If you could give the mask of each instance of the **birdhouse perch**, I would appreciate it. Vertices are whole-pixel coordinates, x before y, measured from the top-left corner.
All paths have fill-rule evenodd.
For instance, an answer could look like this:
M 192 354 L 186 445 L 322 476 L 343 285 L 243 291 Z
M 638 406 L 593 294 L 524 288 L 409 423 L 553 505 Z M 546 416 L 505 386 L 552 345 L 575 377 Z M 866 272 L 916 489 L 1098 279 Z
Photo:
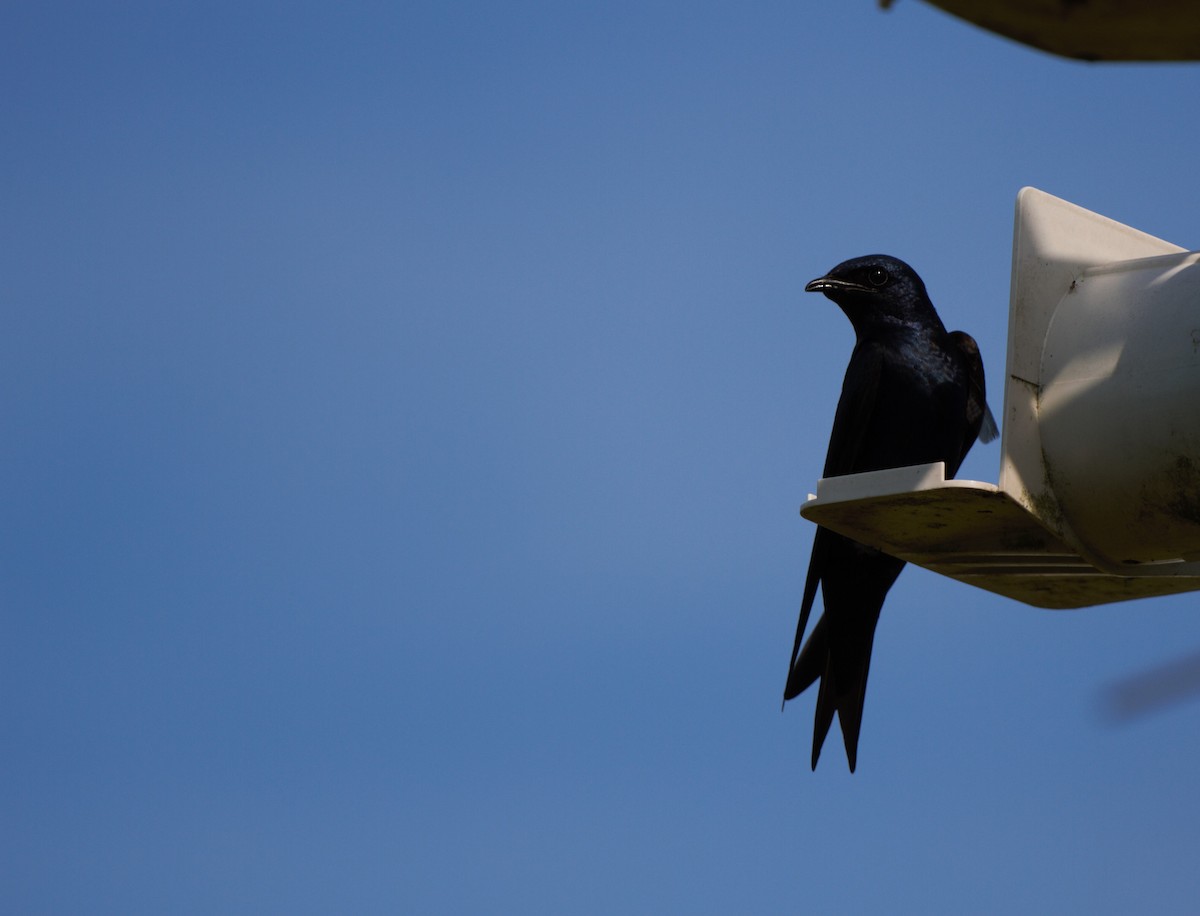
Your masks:
M 800 513 L 809 520 L 898 557 L 971 584 L 1039 607 L 1068 608 L 1200 589 L 1200 252 L 1190 252 L 1032 188 L 1023 188 L 1017 198 L 999 484 L 945 479 L 941 463 L 823 479 Z

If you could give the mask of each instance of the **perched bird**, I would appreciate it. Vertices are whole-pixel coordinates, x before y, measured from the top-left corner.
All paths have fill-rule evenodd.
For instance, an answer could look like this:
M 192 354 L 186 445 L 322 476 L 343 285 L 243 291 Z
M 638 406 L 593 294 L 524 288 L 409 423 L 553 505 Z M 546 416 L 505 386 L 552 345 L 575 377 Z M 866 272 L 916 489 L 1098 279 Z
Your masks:
M 982 361 L 975 340 L 963 331 L 947 332 L 916 272 L 904 262 L 883 254 L 847 260 L 805 286 L 807 292 L 822 292 L 842 309 L 854 327 L 856 338 L 837 407 L 823 474 L 827 477 L 943 461 L 948 478 L 954 475 L 977 436 L 985 443 L 996 436 L 996 424 L 987 405 Z M 858 740 L 875 629 L 886 594 L 905 565 L 903 561 L 818 526 L 814 540 L 784 697 L 785 704 L 819 679 L 811 760 L 813 770 L 836 711 L 851 772 L 855 771 Z M 800 649 L 819 584 L 825 611 Z

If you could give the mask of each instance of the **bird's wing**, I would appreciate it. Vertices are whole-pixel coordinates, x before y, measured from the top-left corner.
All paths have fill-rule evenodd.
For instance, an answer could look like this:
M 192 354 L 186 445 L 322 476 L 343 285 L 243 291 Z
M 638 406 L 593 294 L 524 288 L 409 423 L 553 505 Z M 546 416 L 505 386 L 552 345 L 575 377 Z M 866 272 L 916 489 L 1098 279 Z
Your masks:
M 873 420 L 877 407 L 884 362 L 883 353 L 878 347 L 856 347 L 847 370 L 832 429 L 823 475 L 827 477 L 839 476 L 863 470 L 861 459 L 867 437 L 873 426 Z
M 820 672 L 816 667 L 802 672 L 797 666 L 797 662 L 818 586 L 826 565 L 826 539 L 823 535 L 823 529 L 818 528 L 814 540 L 802 601 L 789 668 L 788 678 L 785 684 L 784 703 L 803 692 L 816 678 Z
M 968 369 L 969 385 L 967 409 L 968 434 L 960 456 L 964 458 L 977 437 L 980 442 L 987 443 L 993 441 L 999 433 L 997 424 L 986 400 L 986 383 L 983 364 L 978 346 L 973 337 L 964 331 L 957 330 L 949 333 L 950 342 L 962 353 Z
M 856 347 L 847 370 L 833 425 L 824 471 L 824 477 L 838 476 L 856 471 L 876 407 L 883 364 L 882 353 L 877 349 Z M 828 536 L 819 527 L 816 533 L 804 590 L 784 698 L 785 702 L 803 691 L 812 681 L 810 673 L 797 671 L 796 665 L 818 587 L 826 567 Z
M 979 442 L 988 443 L 996 439 L 999 434 L 998 426 L 995 419 L 985 400 L 983 403 L 983 416 L 980 430 L 978 436 Z

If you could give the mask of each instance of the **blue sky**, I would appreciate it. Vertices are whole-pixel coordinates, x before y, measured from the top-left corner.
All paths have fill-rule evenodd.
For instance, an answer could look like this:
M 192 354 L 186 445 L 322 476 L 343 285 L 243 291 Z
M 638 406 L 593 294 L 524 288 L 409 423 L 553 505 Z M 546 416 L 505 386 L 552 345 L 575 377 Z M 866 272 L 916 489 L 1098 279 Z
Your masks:
M 884 250 L 916 266 L 947 323 L 978 337 L 1000 415 L 1014 198 L 1030 184 L 1187 247 L 1197 248 L 1197 66 L 1094 66 L 1057 60 L 976 30 L 915 1 L 884 11 L 862 3 L 7 4 L 0 13 L 0 352 L 4 535 L 0 547 L 3 909 L 23 913 L 364 913 L 1191 912 L 1197 895 L 1199 704 L 1185 704 L 1118 726 L 1101 714 L 1110 684 L 1200 647 L 1195 596 L 1060 613 L 1035 610 L 910 567 L 893 590 L 878 633 L 856 775 L 849 775 L 836 742 L 810 773 L 811 697 L 778 710 L 813 528 L 796 511 L 818 477 L 852 333 L 838 309 L 802 286 L 843 258 Z M 995 482 L 999 448 L 977 446 L 962 475 Z

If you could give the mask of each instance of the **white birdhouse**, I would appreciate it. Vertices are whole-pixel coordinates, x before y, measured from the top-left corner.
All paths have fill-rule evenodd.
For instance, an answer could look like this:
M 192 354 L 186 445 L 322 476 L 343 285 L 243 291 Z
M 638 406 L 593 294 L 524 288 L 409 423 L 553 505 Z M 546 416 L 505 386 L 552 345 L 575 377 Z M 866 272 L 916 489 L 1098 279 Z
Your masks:
M 929 569 L 1036 606 L 1066 608 L 1200 589 L 1200 256 L 1032 188 L 1024 188 L 1017 199 L 999 484 L 945 479 L 942 463 L 823 479 L 800 513 L 811 521 Z

